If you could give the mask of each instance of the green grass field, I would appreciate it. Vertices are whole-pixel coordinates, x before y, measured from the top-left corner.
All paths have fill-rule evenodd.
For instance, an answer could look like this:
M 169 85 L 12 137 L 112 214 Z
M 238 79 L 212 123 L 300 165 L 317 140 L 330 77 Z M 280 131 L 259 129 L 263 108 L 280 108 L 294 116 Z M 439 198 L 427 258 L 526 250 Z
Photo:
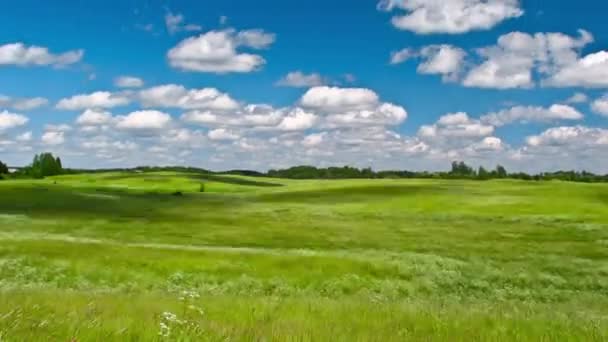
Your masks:
M 303 181 L 158 172 L 154 173 L 108 173 L 52 177 L 42 180 L 0 181 L 0 341 L 139 341 L 144 340 L 197 341 L 540 341 L 608 341 L 608 185 L 555 182 L 425 180 L 357 180 Z M 205 182 L 205 193 L 199 192 L 201 182 Z

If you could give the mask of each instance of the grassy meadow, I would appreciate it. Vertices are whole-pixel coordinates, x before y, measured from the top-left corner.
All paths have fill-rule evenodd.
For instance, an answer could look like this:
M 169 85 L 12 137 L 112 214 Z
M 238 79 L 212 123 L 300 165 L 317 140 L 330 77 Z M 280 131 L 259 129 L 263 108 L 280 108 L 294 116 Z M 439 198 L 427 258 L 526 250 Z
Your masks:
M 124 172 L 57 176 L 39 180 L 0 180 L 0 341 L 500 341 L 608 341 L 608 184 L 554 182 L 429 180 L 292 180 L 163 172 L 137 173 Z

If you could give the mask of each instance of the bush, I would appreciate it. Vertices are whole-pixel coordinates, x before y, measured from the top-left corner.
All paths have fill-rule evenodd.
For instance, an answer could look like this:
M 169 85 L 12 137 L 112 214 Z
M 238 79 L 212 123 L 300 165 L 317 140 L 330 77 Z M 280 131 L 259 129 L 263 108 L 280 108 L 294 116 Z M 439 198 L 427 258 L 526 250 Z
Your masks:
M 205 184 L 203 183 L 200 184 L 199 192 L 205 192 Z

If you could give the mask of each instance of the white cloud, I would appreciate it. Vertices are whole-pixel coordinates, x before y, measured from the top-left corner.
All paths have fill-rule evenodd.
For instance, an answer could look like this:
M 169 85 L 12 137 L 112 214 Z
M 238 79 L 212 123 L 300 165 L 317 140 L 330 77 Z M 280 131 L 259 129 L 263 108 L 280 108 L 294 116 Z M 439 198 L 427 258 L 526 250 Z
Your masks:
M 28 142 L 32 140 L 33 135 L 31 131 L 29 131 L 18 135 L 15 139 L 19 142 Z
M 565 103 L 570 104 L 575 104 L 584 103 L 588 101 L 589 99 L 587 95 L 583 93 L 579 92 L 578 92 L 574 94 L 565 101 Z
M 239 31 L 236 35 L 235 40 L 236 46 L 243 46 L 252 48 L 257 49 L 264 49 L 268 47 L 273 44 L 276 38 L 275 34 L 267 33 L 260 29 L 254 29 L 250 30 Z
M 316 73 L 306 74 L 300 71 L 295 71 L 289 73 L 284 77 L 277 82 L 277 85 L 281 86 L 292 87 L 310 87 L 319 86 L 325 83 L 323 78 L 320 74 Z
M 239 72 L 243 73 L 257 70 L 265 64 L 265 59 L 259 55 L 247 53 L 241 53 L 236 50 L 240 47 L 247 47 L 255 49 L 265 48 L 271 45 L 275 38 L 274 34 L 266 33 L 260 30 L 253 30 L 237 32 L 233 30 L 224 30 L 222 31 L 210 31 L 199 36 L 185 39 L 176 46 L 169 50 L 167 56 L 172 67 L 186 71 L 221 73 Z
M 214 88 L 188 89 L 180 85 L 168 84 L 146 89 L 139 92 L 138 97 L 144 107 L 160 107 L 190 109 L 201 109 L 222 110 L 224 111 L 237 109 L 240 105 L 228 95 Z
M 59 54 L 52 54 L 46 47 L 34 46 L 27 46 L 22 43 L 11 43 L 11 44 L 0 45 L 0 65 L 33 66 L 48 66 L 61 67 L 76 63 L 80 61 L 84 54 L 84 50 L 74 50 Z
M 450 113 L 443 116 L 433 125 L 425 125 L 421 126 L 418 132 L 419 137 L 426 140 L 436 140 L 448 138 L 460 138 L 464 141 L 468 138 L 479 138 L 491 135 L 494 131 L 494 126 L 490 125 L 484 124 L 478 120 L 471 119 L 467 113 L 461 112 L 456 113 Z
M 466 87 L 494 88 L 498 89 L 521 88 L 532 88 L 535 84 L 533 75 L 534 71 L 544 75 L 550 75 L 563 68 L 576 62 L 578 55 L 578 50 L 593 41 L 591 34 L 583 30 L 579 30 L 580 37 L 576 38 L 560 33 L 537 33 L 533 35 L 520 32 L 514 32 L 500 36 L 497 45 L 476 50 L 485 61 L 470 70 L 462 82 Z
M 529 106 L 517 106 L 497 112 L 488 114 L 481 117 L 482 122 L 496 126 L 503 126 L 508 124 L 517 122 L 521 123 L 538 122 L 549 122 L 561 120 L 579 120 L 583 119 L 583 115 L 579 111 L 572 107 L 567 105 L 555 104 L 548 108 Z
M 442 33 L 457 34 L 477 30 L 487 30 L 507 19 L 519 17 L 524 13 L 520 7 L 519 0 L 397 0 L 381 0 L 378 7 L 383 10 L 390 11 L 396 9 L 404 10 L 407 14 L 392 17 L 392 23 L 397 29 L 412 31 L 419 34 L 427 34 Z
M 362 88 L 344 88 L 323 86 L 309 89 L 302 97 L 299 102 L 301 106 L 314 112 L 321 117 L 321 126 L 327 128 L 349 127 L 362 125 L 369 126 L 374 126 L 395 125 L 404 121 L 407 117 L 407 111 L 402 107 L 388 103 L 381 103 L 377 94 L 373 90 Z
M 165 23 L 167 30 L 170 34 L 174 34 L 181 31 L 201 31 L 202 29 L 201 25 L 191 24 L 185 24 L 183 15 L 178 13 L 174 14 L 169 11 L 165 16 Z
M 105 91 L 100 91 L 89 94 L 76 95 L 70 98 L 66 98 L 62 99 L 57 103 L 56 108 L 64 110 L 82 110 L 92 108 L 111 108 L 126 105 L 130 103 L 130 99 L 125 95 L 112 93 Z
M 218 128 L 220 129 L 216 129 L 209 131 L 208 135 L 209 139 L 217 141 L 230 141 L 237 140 L 241 137 L 236 133 L 231 131 L 223 128 Z
M 28 118 L 22 115 L 14 113 L 9 112 L 5 110 L 5 111 L 0 112 L 0 132 L 17 127 L 25 125 L 29 120 Z
M 311 113 L 307 112 L 300 108 L 295 108 L 286 115 L 282 120 L 278 126 L 278 129 L 286 131 L 295 131 L 304 130 L 312 128 L 318 119 L 316 115 Z
M 405 48 L 398 51 L 395 51 L 391 53 L 390 65 L 391 64 L 400 64 L 412 58 L 418 57 L 419 54 L 413 49 L 409 48 Z
M 300 101 L 302 106 L 313 109 L 326 112 L 339 112 L 353 110 L 369 109 L 377 105 L 379 101 L 378 95 L 371 90 L 362 88 L 345 88 L 321 86 L 309 89 L 302 97 Z
M 597 128 L 593 128 L 582 126 L 573 126 L 571 127 L 564 126 L 551 128 L 538 135 L 527 137 L 527 144 L 533 147 L 546 146 L 551 146 L 571 149 L 594 148 L 608 145 L 608 130 Z
M 589 54 L 561 68 L 545 81 L 545 85 L 556 87 L 575 87 L 577 86 L 591 88 L 603 88 L 608 87 L 608 51 L 600 51 L 596 53 Z
M 608 95 L 604 95 L 604 96 L 595 100 L 591 105 L 592 110 L 596 113 L 604 116 L 608 116 Z
M 36 109 L 47 105 L 49 101 L 45 98 L 40 97 L 28 98 L 13 98 L 6 96 L 0 95 L 0 107 L 9 107 L 16 110 L 22 111 L 26 111 Z
M 145 82 L 141 79 L 136 77 L 130 76 L 121 76 L 117 78 L 114 81 L 115 86 L 119 87 L 120 88 L 139 88 L 143 86 Z
M 474 144 L 471 146 L 473 150 L 478 151 L 498 151 L 504 149 L 505 147 L 501 139 L 500 138 L 491 136 L 492 137 L 486 137 L 481 141 L 478 143 Z
M 324 138 L 327 134 L 326 132 L 321 132 L 323 133 L 316 133 L 308 135 L 302 140 L 302 145 L 306 146 L 307 147 L 312 147 L 320 145 L 323 142 Z
M 111 123 L 113 119 L 111 113 L 107 112 L 107 111 L 91 109 L 87 109 L 76 119 L 76 123 L 83 126 L 95 126 L 109 124 Z
M 407 112 L 403 107 L 388 103 L 384 103 L 369 109 L 354 110 L 332 113 L 325 116 L 325 121 L 324 126 L 330 128 L 357 126 L 374 126 L 397 125 L 401 123 L 407 119 Z
M 70 125 L 66 124 L 62 123 L 64 124 L 49 124 L 45 125 L 45 130 L 49 131 L 68 132 L 72 130 L 72 128 Z
M 263 128 L 269 129 L 278 125 L 285 115 L 286 109 L 276 109 L 268 105 L 253 104 L 238 109 L 234 111 L 226 111 L 219 113 L 217 111 L 201 110 L 190 111 L 182 115 L 182 120 L 186 122 L 209 126 L 237 126 Z
M 439 74 L 443 75 L 445 80 L 455 79 L 461 71 L 462 64 L 466 54 L 465 50 L 449 45 L 433 45 L 422 48 L 420 52 L 420 55 L 425 61 L 418 66 L 418 72 L 422 74 Z
M 151 110 L 134 111 L 126 116 L 118 116 L 116 126 L 118 129 L 137 132 L 152 132 L 161 130 L 168 127 L 171 121 L 170 115 L 159 111 Z
M 65 132 L 61 131 L 45 131 L 41 137 L 41 139 L 42 143 L 46 145 L 60 145 L 64 143 L 65 141 Z

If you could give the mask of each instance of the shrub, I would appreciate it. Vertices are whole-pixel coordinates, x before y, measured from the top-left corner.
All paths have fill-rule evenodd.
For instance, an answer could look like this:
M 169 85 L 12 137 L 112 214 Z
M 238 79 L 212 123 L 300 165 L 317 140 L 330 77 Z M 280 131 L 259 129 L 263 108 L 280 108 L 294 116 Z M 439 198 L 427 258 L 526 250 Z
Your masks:
M 205 192 L 205 184 L 203 183 L 200 184 L 199 192 Z

